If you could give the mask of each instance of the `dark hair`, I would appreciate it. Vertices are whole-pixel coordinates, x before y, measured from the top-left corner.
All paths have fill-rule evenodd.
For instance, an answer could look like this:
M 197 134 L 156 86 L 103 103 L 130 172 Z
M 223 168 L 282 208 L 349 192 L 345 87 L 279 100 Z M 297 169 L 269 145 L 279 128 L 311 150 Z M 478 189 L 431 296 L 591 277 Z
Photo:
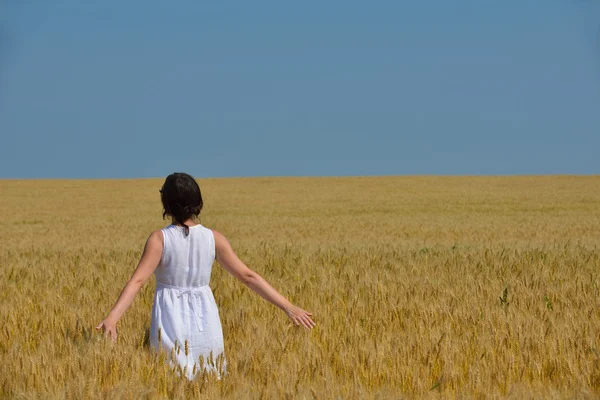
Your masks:
M 203 202 L 199 186 L 196 181 L 191 175 L 184 173 L 173 173 L 167 177 L 160 191 L 163 208 L 163 220 L 168 215 L 184 227 L 186 237 L 189 233 L 189 227 L 184 223 L 187 219 L 198 217 L 203 206 Z

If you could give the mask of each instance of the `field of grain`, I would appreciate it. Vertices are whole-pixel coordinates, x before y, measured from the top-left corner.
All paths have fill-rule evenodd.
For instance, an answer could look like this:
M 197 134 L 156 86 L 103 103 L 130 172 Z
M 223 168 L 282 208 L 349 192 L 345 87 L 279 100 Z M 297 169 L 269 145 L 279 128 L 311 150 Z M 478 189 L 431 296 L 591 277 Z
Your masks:
M 291 326 L 284 313 L 257 296 L 214 263 L 211 283 L 223 323 L 229 374 L 221 381 L 198 379 L 190 384 L 176 377 L 166 364 L 148 350 L 147 340 L 155 278 L 146 285 L 119 324 L 119 343 L 113 346 L 92 329 L 107 314 L 134 269 L 148 233 L 167 224 L 162 218 L 158 192 L 163 180 L 81 181 L 0 181 L 0 397 L 5 398 L 322 398 L 480 397 L 593 398 L 600 396 L 600 177 L 518 177 L 403 177 L 199 179 L 205 202 L 201 223 L 226 235 L 242 259 L 293 302 L 313 312 L 317 327 L 310 331 Z

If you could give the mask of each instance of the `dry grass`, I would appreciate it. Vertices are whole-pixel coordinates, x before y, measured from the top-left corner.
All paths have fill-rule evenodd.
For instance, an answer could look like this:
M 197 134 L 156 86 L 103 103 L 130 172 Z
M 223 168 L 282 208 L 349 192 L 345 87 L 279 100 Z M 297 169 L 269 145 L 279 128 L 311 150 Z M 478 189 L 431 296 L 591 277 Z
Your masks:
M 383 178 L 230 179 L 200 180 L 206 206 L 201 222 L 226 234 L 243 260 L 296 303 L 314 312 L 318 326 L 310 332 L 291 327 L 284 314 L 252 293 L 215 264 L 211 282 L 223 321 L 229 376 L 221 382 L 198 380 L 190 384 L 174 377 L 170 370 L 146 349 L 154 282 L 150 281 L 120 322 L 120 342 L 115 347 L 100 338 L 92 329 L 109 310 L 135 266 L 149 231 L 162 227 L 158 191 L 162 180 L 112 181 L 0 181 L 0 398 L 101 398 L 226 397 L 238 398 L 561 397 L 595 398 L 600 395 L 600 177 L 387 177 Z

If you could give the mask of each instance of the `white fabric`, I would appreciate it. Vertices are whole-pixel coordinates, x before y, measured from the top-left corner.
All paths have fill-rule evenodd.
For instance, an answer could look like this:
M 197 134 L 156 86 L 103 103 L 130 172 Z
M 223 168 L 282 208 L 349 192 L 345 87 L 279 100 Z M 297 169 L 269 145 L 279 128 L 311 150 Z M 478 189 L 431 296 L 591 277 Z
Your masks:
M 219 374 L 216 363 L 212 366 L 207 363 L 211 352 L 214 360 L 222 353 L 223 365 L 221 369 L 225 373 L 224 347 L 222 328 L 216 303 L 209 285 L 212 266 L 215 258 L 215 245 L 213 232 L 199 224 L 189 228 L 189 234 L 186 238 L 183 227 L 171 225 L 163 229 L 164 245 L 160 263 L 154 272 L 156 280 L 156 290 L 153 303 L 150 342 L 151 346 L 157 350 L 161 348 L 171 355 L 176 342 L 180 352 L 174 351 L 175 363 L 179 365 L 187 378 L 191 381 L 201 369 L 199 361 L 200 356 L 204 357 L 204 368 Z M 188 344 L 188 356 L 185 355 L 185 343 L 186 339 Z

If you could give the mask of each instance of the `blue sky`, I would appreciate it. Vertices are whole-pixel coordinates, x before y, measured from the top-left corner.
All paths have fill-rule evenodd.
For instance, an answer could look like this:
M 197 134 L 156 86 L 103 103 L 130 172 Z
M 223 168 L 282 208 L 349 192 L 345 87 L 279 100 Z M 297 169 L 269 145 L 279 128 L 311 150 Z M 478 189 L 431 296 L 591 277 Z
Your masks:
M 600 174 L 600 3 L 592 0 L 499 1 L 320 1 L 290 2 L 144 1 L 8 0 L 0 3 L 0 178 L 102 178 L 163 177 L 174 171 L 185 171 L 200 177 L 310 175 L 399 175 Z

